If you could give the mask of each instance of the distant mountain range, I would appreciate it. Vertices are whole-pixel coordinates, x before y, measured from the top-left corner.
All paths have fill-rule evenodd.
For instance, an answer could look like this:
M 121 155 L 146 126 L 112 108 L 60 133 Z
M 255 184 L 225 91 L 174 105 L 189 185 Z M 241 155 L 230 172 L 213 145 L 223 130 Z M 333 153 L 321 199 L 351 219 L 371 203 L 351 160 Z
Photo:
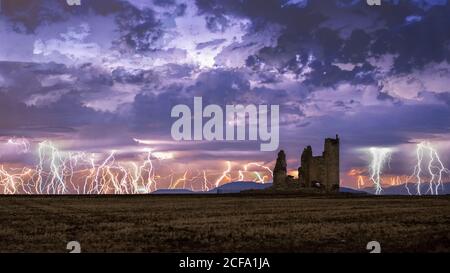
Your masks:
M 251 181 L 236 181 L 238 182 L 233 182 L 225 184 L 206 192 L 199 192 L 193 191 L 186 189 L 161 189 L 151 193 L 154 194 L 213 194 L 234 193 L 238 193 L 242 191 L 249 190 L 259 190 L 268 188 L 272 186 L 272 183 L 266 183 L 264 184 Z
M 159 189 L 151 193 L 154 194 L 193 194 L 198 193 L 187 189 Z
M 340 187 L 339 192 L 344 193 L 361 194 L 367 195 L 368 193 L 369 192 L 363 191 L 362 191 L 350 188 L 344 187 Z
M 209 193 L 238 193 L 242 191 L 249 190 L 260 190 L 268 188 L 272 186 L 272 183 L 265 183 L 265 184 L 253 182 L 254 181 L 239 181 L 237 182 L 227 183 L 209 191 Z

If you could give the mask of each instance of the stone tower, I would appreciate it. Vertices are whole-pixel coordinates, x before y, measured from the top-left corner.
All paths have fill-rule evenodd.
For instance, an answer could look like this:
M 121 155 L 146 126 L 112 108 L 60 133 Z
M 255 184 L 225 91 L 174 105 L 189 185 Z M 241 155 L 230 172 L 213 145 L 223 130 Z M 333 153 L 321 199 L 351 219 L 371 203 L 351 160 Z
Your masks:
M 325 164 L 326 176 L 325 185 L 327 189 L 331 190 L 339 188 L 340 176 L 339 172 L 340 168 L 339 164 L 340 160 L 340 144 L 339 137 L 337 134 L 335 139 L 329 138 L 325 139 L 324 151 L 323 155 Z
M 275 167 L 273 171 L 273 186 L 276 188 L 281 188 L 285 187 L 287 176 L 287 168 L 286 157 L 285 153 L 282 149 L 278 154 Z
M 298 169 L 299 178 L 300 177 L 301 177 L 305 187 L 311 187 L 311 180 L 310 176 L 311 170 L 310 172 L 313 155 L 311 146 L 307 146 L 303 151 L 303 152 L 300 159 L 301 165 Z

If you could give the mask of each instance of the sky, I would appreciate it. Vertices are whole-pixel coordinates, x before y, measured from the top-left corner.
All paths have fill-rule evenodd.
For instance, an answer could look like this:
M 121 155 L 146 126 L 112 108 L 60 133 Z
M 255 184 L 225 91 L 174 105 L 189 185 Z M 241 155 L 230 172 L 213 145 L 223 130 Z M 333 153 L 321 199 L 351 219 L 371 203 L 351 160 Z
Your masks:
M 450 166 L 450 7 L 446 0 L 382 1 L 382 7 L 368 6 L 365 1 L 351 0 L 166 0 L 81 0 L 81 6 L 69 6 L 64 0 L 1 0 L 0 30 L 0 186 L 4 193 L 27 192 L 22 185 L 32 178 L 36 183 L 41 177 L 26 171 L 42 172 L 50 186 L 42 186 L 41 191 L 69 190 L 57 183 L 59 170 L 64 178 L 80 176 L 101 177 L 112 182 L 102 190 L 120 192 L 121 175 L 132 177 L 128 181 L 139 183 L 146 191 L 161 188 L 185 188 L 202 191 L 237 179 L 269 183 L 277 152 L 262 152 L 254 141 L 227 142 L 219 141 L 173 141 L 170 132 L 174 120 L 169 113 L 176 104 L 193 105 L 193 96 L 202 97 L 204 104 L 275 104 L 280 106 L 280 148 L 286 151 L 289 169 L 294 176 L 299 164 L 300 154 L 305 146 L 312 145 L 315 156 L 322 153 L 324 138 L 339 134 L 341 142 L 341 186 L 357 188 L 360 177 L 370 186 L 370 147 L 390 149 L 390 161 L 382 167 L 386 184 L 391 176 L 403 180 L 415 173 L 417 144 L 427 141 L 446 167 Z M 144 170 L 151 179 L 135 173 Z M 72 169 L 72 163 L 85 166 Z M 91 191 L 99 190 L 98 185 L 91 186 Z

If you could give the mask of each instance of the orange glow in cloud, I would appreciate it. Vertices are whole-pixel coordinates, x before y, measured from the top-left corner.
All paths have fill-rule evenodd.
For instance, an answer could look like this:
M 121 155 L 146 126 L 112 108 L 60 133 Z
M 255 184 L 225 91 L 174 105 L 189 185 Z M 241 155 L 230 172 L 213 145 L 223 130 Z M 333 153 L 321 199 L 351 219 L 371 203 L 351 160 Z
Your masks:
M 370 182 L 370 178 L 367 174 L 366 176 L 367 172 L 365 169 L 352 168 L 345 174 L 348 176 L 348 180 L 351 184 L 350 186 L 355 187 L 353 188 L 361 189 L 367 187 L 371 187 L 374 185 Z M 404 175 L 400 176 L 390 175 L 383 175 L 381 179 L 383 183 L 381 183 L 385 186 L 396 186 L 400 185 L 405 184 L 408 179 L 408 176 Z

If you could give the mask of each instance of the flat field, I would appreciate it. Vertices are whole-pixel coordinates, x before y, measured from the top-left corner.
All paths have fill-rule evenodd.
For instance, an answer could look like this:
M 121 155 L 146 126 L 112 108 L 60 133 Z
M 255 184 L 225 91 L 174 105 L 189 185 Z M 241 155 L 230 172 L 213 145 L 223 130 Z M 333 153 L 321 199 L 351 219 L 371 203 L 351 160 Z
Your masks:
M 161 196 L 0 196 L 0 252 L 66 252 L 67 241 L 80 241 L 82 252 L 278 252 L 366 252 L 367 242 L 375 240 L 381 243 L 382 252 L 450 252 L 450 197 L 382 197 L 364 196 L 358 197 L 338 196 L 262 195 L 183 195 Z

